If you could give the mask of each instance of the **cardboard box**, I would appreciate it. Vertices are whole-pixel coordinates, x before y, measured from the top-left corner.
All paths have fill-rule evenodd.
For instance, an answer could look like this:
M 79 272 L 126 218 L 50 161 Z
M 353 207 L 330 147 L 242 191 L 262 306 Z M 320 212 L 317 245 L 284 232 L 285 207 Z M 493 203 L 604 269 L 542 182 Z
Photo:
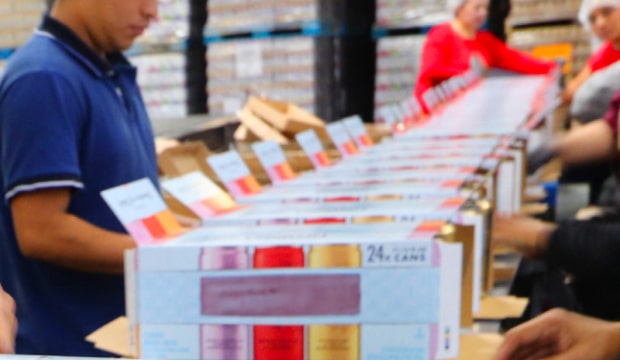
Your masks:
M 395 351 L 411 355 L 427 354 L 423 358 L 452 358 L 458 356 L 458 335 L 460 331 L 460 293 L 462 245 L 434 240 L 434 235 L 425 239 L 419 238 L 392 242 L 388 239 L 377 242 L 377 238 L 343 237 L 334 244 L 321 240 L 282 239 L 266 241 L 210 241 L 183 247 L 181 238 L 172 245 L 157 247 L 142 247 L 127 254 L 128 314 L 136 345 L 140 346 L 142 356 L 146 358 L 171 359 L 207 359 L 220 349 L 206 348 L 209 344 L 234 341 L 247 358 L 259 345 L 250 341 L 252 331 L 257 337 L 257 326 L 286 326 L 299 328 L 302 341 L 298 344 L 311 353 L 322 348 L 317 344 L 352 339 L 346 346 L 347 350 L 359 353 L 362 359 L 384 356 Z M 300 268 L 261 269 L 256 267 L 263 255 L 294 244 L 304 259 Z M 217 270 L 220 256 L 235 251 L 240 269 Z M 350 257 L 352 266 L 325 266 L 329 253 L 340 259 L 346 252 Z M 356 334 L 350 337 L 327 331 L 345 328 Z M 239 302 L 221 298 L 244 293 Z M 237 331 L 227 334 L 214 330 L 223 330 L 227 327 Z
M 174 147 L 169 148 L 162 152 L 158 157 L 158 166 L 163 174 L 170 177 L 178 177 L 196 171 L 200 171 L 212 179 L 217 180 L 215 174 L 207 164 L 205 159 L 212 154 L 202 142 L 186 142 Z
M 306 231 L 310 230 L 310 237 L 316 235 L 316 230 L 305 226 L 324 225 L 322 237 L 327 239 L 332 231 L 340 233 L 337 228 L 347 228 L 349 232 L 363 228 L 343 224 L 364 224 L 371 223 L 381 229 L 381 234 L 392 233 L 387 223 L 402 231 L 400 236 L 408 236 L 407 231 L 411 232 L 411 223 L 420 220 L 452 220 L 458 225 L 474 227 L 472 251 L 474 255 L 472 275 L 469 280 L 473 289 L 471 311 L 475 313 L 479 311 L 479 302 L 484 292 L 487 277 L 486 272 L 493 267 L 488 264 L 490 255 L 490 232 L 492 217 L 490 202 L 483 200 L 476 202 L 464 202 L 464 199 L 451 197 L 451 192 L 433 191 L 423 192 L 415 199 L 395 201 L 384 196 L 377 196 L 377 202 L 357 203 L 351 195 L 333 198 L 337 202 L 313 203 L 306 201 L 286 201 L 280 204 L 260 205 L 239 210 L 229 199 L 231 211 L 219 212 L 221 206 L 206 212 L 201 210 L 205 204 L 215 205 L 216 192 L 207 188 L 214 188 L 203 175 L 202 180 L 205 190 L 200 190 L 200 179 L 191 174 L 184 177 L 162 183 L 162 187 L 180 199 L 189 208 L 195 209 L 198 214 L 206 214 L 200 218 L 207 225 L 213 236 L 229 238 L 243 234 L 245 239 L 252 238 L 251 234 L 267 227 L 269 231 L 262 233 L 271 236 L 275 233 L 293 236 L 292 232 L 298 231 L 294 237 L 298 239 L 305 231 L 297 229 L 273 228 L 276 224 L 289 225 L 304 225 Z M 232 233 L 218 231 L 219 227 L 244 225 Z M 358 188 L 356 196 L 361 198 L 360 192 L 370 197 L 372 193 L 367 186 Z M 384 185 L 375 189 L 385 194 Z M 216 189 L 222 197 L 225 193 L 220 189 Z M 411 191 L 408 185 L 402 191 Z M 297 190 L 293 196 L 300 196 Z M 391 190 L 398 192 L 392 185 Z M 202 233 L 201 237 L 210 237 Z M 326 191 L 334 190 L 328 187 Z
M 321 139 L 328 139 L 325 127 L 325 122 L 301 108 L 291 103 L 281 102 L 265 98 L 260 98 L 251 96 L 247 103 L 247 107 L 258 117 L 269 123 L 276 129 L 291 138 L 298 133 L 306 130 L 313 129 Z
M 121 317 L 107 324 L 89 336 L 87 340 L 95 345 L 96 348 L 129 358 L 129 324 L 126 317 Z M 460 336 L 460 353 L 458 357 L 459 360 L 491 360 L 493 356 L 503 341 L 503 335 L 490 333 L 484 334 L 473 333 L 471 334 L 465 334 Z M 30 357 L 18 357 L 13 360 L 31 360 Z M 31 359 L 34 360 L 39 360 L 37 356 Z
M 289 142 L 289 140 L 269 124 L 260 118 L 254 115 L 252 111 L 247 106 L 244 107 L 239 116 L 242 124 L 247 130 L 247 134 L 251 134 L 250 136 L 246 135 L 245 138 L 241 138 L 244 130 L 242 129 L 240 134 L 235 134 L 235 140 L 247 141 L 250 138 L 254 138 L 262 140 L 270 140 L 275 141 L 280 144 L 284 144 Z

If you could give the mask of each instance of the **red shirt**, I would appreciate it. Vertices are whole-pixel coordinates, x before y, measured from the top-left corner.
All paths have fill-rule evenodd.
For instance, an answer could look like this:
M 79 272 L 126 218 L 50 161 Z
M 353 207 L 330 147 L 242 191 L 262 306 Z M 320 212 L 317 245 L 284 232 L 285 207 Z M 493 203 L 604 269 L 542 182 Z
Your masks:
M 608 66 L 620 60 L 620 50 L 616 50 L 611 42 L 607 41 L 589 58 L 588 63 L 593 73 Z
M 487 31 L 479 31 L 474 39 L 464 39 L 455 32 L 449 22 L 434 27 L 429 33 L 423 48 L 420 73 L 415 90 L 415 95 L 420 99 L 426 90 L 437 85 L 454 76 L 459 75 L 469 70 L 472 56 L 476 56 L 489 67 L 493 67 L 505 70 L 528 74 L 546 74 L 556 66 L 552 63 L 538 60 L 529 55 L 510 48 Z

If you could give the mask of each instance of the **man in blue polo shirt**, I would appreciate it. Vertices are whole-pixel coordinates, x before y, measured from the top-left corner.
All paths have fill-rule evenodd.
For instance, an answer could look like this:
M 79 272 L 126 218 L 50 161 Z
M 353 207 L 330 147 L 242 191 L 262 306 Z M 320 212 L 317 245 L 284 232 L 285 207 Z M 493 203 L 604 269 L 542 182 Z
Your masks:
M 19 325 L 16 343 L 16 353 L 93 356 L 108 355 L 94 349 L 83 337 L 124 313 L 123 251 L 136 246 L 100 196 L 100 191 L 145 177 L 157 183 L 157 171 L 152 132 L 136 81 L 136 71 L 119 52 L 128 48 L 157 15 L 157 0 L 57 0 L 30 41 L 12 56 L 0 85 L 0 186 L 4 199 L 0 212 L 0 282 L 16 300 Z

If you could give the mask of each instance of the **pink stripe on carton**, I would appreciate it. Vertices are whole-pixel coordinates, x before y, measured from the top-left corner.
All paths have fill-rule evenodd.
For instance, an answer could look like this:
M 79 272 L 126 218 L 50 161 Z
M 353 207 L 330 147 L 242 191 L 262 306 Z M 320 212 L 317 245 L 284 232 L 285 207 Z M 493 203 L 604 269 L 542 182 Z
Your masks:
M 283 275 L 240 277 L 206 277 L 201 279 L 201 314 L 208 316 L 321 316 L 356 315 L 360 313 L 360 276 L 356 274 L 335 274 L 331 275 Z

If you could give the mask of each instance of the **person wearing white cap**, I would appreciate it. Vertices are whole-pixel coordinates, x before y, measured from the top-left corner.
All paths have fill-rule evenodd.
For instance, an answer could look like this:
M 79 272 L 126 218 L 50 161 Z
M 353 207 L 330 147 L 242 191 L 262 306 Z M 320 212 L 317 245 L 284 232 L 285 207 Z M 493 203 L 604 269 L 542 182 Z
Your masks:
M 555 63 L 535 59 L 529 55 L 510 48 L 490 33 L 481 29 L 488 17 L 489 0 L 447 0 L 448 11 L 455 16 L 452 21 L 434 27 L 429 33 L 423 48 L 419 77 L 414 91 L 417 98 L 424 104 L 422 95 L 429 89 L 452 77 L 465 73 L 473 66 L 490 67 L 527 74 L 546 74 L 556 67 Z
M 579 14 L 579 19 L 585 29 L 603 42 L 601 46 L 592 54 L 583 68 L 575 78 L 568 83 L 562 95 L 563 104 L 570 104 L 569 116 L 573 124 L 579 123 L 586 124 L 601 119 L 606 113 L 614 96 L 620 89 L 620 0 L 583 0 Z M 566 162 L 559 182 L 563 184 L 578 183 L 587 183 L 590 189 L 589 204 L 593 205 L 608 202 L 612 197 L 605 190 L 605 184 L 612 173 L 612 169 L 607 162 L 591 162 L 583 164 L 573 164 Z M 547 148 L 551 145 L 547 144 L 533 152 L 528 160 L 528 165 L 532 171 L 536 171 L 546 160 L 548 156 L 540 156 L 550 153 Z
M 604 42 L 591 56 L 586 65 L 581 71 L 567 86 L 563 95 L 563 99 L 565 103 L 571 102 L 575 94 L 584 83 L 590 78 L 592 74 L 604 69 L 620 60 L 620 0 L 583 0 L 579 13 L 579 20 L 586 30 L 590 31 L 599 39 Z

